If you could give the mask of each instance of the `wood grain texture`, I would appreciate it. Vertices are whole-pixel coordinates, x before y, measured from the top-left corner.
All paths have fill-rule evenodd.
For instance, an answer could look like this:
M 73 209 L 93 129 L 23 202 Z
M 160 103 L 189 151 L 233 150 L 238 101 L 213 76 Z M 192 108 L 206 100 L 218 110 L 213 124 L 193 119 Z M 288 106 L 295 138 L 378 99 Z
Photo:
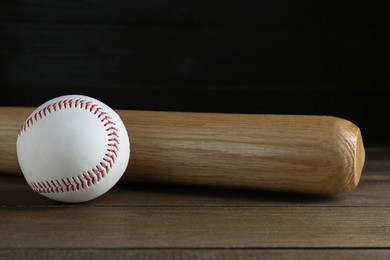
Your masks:
M 389 208 L 377 208 L 373 211 L 363 207 L 260 207 L 219 207 L 215 208 L 197 207 L 75 207 L 27 208 L 14 208 L 0 209 L 0 248 L 157 248 L 219 248 L 223 247 L 250 248 L 263 248 L 276 247 L 280 248 L 319 247 L 345 247 L 352 248 L 367 247 L 390 248 L 390 223 L 388 219 L 390 212 Z
M 98 198 L 82 205 L 94 207 L 104 207 L 108 205 L 118 207 L 144 206 L 151 207 L 225 207 L 282 207 L 286 205 L 296 207 L 316 206 L 321 207 L 390 207 L 390 191 L 388 187 L 390 182 L 389 169 L 390 150 L 382 149 L 367 149 L 367 160 L 359 187 L 341 196 L 308 196 L 301 194 L 295 194 L 255 190 L 199 187 L 180 185 L 166 185 L 145 183 L 123 182 L 118 183 L 110 192 Z M 51 200 L 32 192 L 22 176 L 13 174 L 0 174 L 0 206 L 5 207 L 47 207 L 64 206 L 64 204 Z
M 389 4 L 355 3 L 351 5 L 340 1 L 315 2 L 261 1 L 184 1 L 178 0 L 156 1 L 67 1 L 45 0 L 33 1 L 0 1 L 0 85 L 3 92 L 0 96 L 0 104 L 12 106 L 35 106 L 50 98 L 72 92 L 95 96 L 116 108 L 154 110 L 261 113 L 327 114 L 348 118 L 361 128 L 365 140 L 389 141 L 387 122 L 390 96 L 388 71 L 390 54 L 386 37 L 389 31 Z M 0 259 L 265 259 L 389 259 L 390 247 L 382 245 L 389 240 L 388 230 L 390 191 L 390 153 L 369 149 L 359 187 L 350 192 L 326 197 L 251 190 L 148 184 L 138 184 L 133 180 L 116 185 L 110 192 L 89 203 L 73 205 L 59 204 L 31 192 L 20 174 L 15 158 L 14 133 L 4 136 L 0 129 L 0 169 L 0 220 L 7 214 L 6 223 L 0 226 Z M 80 247 L 81 239 L 91 239 L 88 234 L 104 235 L 94 226 L 97 222 L 104 223 L 112 239 L 100 247 Z M 200 231 L 183 235 L 183 230 L 193 222 L 195 229 L 210 210 L 228 215 L 224 217 L 211 216 L 206 226 L 211 228 L 201 236 Z M 189 247 L 161 247 L 165 238 L 171 243 L 176 230 Z M 127 238 L 130 243 L 139 236 L 149 239 L 142 248 L 116 247 Z M 273 220 L 278 209 L 290 217 L 283 226 L 294 234 L 277 233 L 280 216 Z M 269 236 L 277 241 L 266 247 L 245 247 L 250 239 L 259 242 Z M 268 228 L 260 231 L 261 225 L 254 227 L 264 207 Z M 302 233 L 300 246 L 287 248 L 283 246 Z M 349 241 L 353 247 L 341 244 L 331 248 L 334 233 L 339 240 Z M 222 247 L 199 248 L 203 239 L 217 243 Z M 312 218 L 311 222 L 324 221 L 318 229 L 305 223 L 309 214 Z M 80 211 L 76 216 L 85 216 L 90 208 L 95 209 L 88 216 L 77 221 L 69 212 Z M 8 248 L 1 247 L 2 241 L 11 236 L 11 241 L 19 241 Z M 61 240 L 63 231 L 66 245 L 55 248 L 52 240 Z M 42 244 L 33 247 L 29 243 L 35 235 Z M 227 218 L 233 211 L 243 213 L 241 218 Z M 141 213 L 137 223 L 131 223 L 133 207 L 135 215 Z M 53 229 L 40 229 L 37 225 L 49 224 Z M 160 229 L 149 230 L 164 219 Z M 116 223 L 123 217 L 121 228 L 110 223 Z M 185 227 L 173 225 L 185 220 Z M 319 235 L 325 226 L 327 237 Z M 245 217 L 244 230 L 238 228 Z M 375 107 L 375 113 L 370 113 L 367 107 Z M 138 223 L 147 227 L 149 228 L 133 227 Z M 220 231 L 221 226 L 228 226 L 227 231 Z M 198 214 L 185 214 L 196 209 Z M 223 234 L 229 231 L 226 243 Z M 164 174 L 163 168 L 154 174 Z M 0 112 L 0 126 L 4 122 Z M 218 223 L 228 219 L 229 223 Z M 347 233 L 341 233 L 349 226 Z
M 196 260 L 203 259 L 207 260 L 228 259 L 264 259 L 317 259 L 321 260 L 336 259 L 352 259 L 361 260 L 372 259 L 385 260 L 389 259 L 390 253 L 390 249 L 374 249 L 370 250 L 354 249 L 264 249 L 203 249 L 196 250 L 184 249 L 121 249 L 115 250 L 93 249 L 69 249 L 65 250 L 57 249 L 10 249 L 0 250 L 0 258 L 9 259 L 55 259 L 113 259 L 117 260 L 126 259 L 149 260 L 168 259 L 181 259 Z
M 373 206 L 380 207 L 389 206 L 390 200 L 390 190 L 386 188 L 390 184 L 389 167 L 390 149 L 367 149 L 367 160 L 361 183 L 358 188 L 341 196 L 308 196 L 301 194 L 295 194 L 254 190 L 197 187 L 180 185 L 166 185 L 124 182 L 118 184 L 106 195 L 84 204 L 91 206 L 102 206 L 106 205 L 117 206 L 167 206 L 174 207 L 191 205 L 192 206 L 216 207 L 221 206 L 282 206 L 287 203 L 291 206 L 336 206 L 340 207 L 355 206 Z M 1 207 L 29 206 L 40 207 L 64 205 L 58 202 L 50 200 L 37 194 L 32 194 L 29 187 L 21 175 L 7 174 L 0 174 L 0 203 Z
M 330 197 L 323 197 L 296 195 L 286 193 L 264 192 L 233 189 L 216 189 L 184 186 L 135 184 L 123 182 L 98 199 L 85 203 L 70 205 L 52 201 L 37 194 L 32 194 L 22 176 L 8 175 L 0 175 L 0 258 L 11 259 L 30 258 L 43 259 L 78 259 L 83 258 L 106 259 L 284 259 L 365 259 L 370 258 L 386 260 L 389 256 L 389 239 L 390 233 L 389 210 L 390 193 L 388 188 L 390 181 L 384 174 L 384 170 L 389 172 L 389 149 L 367 149 L 367 165 L 374 166 L 365 168 L 362 183 L 351 192 Z
M 365 158 L 365 153 L 359 128 L 349 121 L 333 117 L 319 116 L 251 115 L 200 113 L 161 112 L 117 110 L 129 131 L 131 143 L 131 160 L 123 180 L 135 181 L 162 182 L 167 183 L 249 188 L 320 194 L 331 194 L 349 191 L 358 185 Z M 15 134 L 32 110 L 31 108 L 1 108 L 1 117 L 2 140 L 0 148 L 4 149 L 0 154 L 5 154 L 6 163 L 0 171 L 6 172 L 19 171 L 15 155 Z

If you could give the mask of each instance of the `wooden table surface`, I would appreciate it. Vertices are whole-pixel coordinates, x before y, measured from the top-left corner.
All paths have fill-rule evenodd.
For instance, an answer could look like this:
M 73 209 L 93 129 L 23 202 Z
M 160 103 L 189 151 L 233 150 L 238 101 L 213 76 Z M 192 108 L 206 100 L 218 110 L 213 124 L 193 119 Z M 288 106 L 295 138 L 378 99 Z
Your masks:
M 329 197 L 318 197 L 260 191 L 248 191 L 240 190 L 127 183 L 120 183 L 104 195 L 88 203 L 76 204 L 57 203 L 30 191 L 22 176 L 0 175 L 0 259 L 29 258 L 72 259 L 76 258 L 119 259 L 123 258 L 150 259 L 196 259 L 283 258 L 306 258 L 327 259 L 342 258 L 365 259 L 369 257 L 388 259 L 390 255 L 390 148 L 379 148 L 369 147 L 361 182 L 357 188 L 351 192 Z

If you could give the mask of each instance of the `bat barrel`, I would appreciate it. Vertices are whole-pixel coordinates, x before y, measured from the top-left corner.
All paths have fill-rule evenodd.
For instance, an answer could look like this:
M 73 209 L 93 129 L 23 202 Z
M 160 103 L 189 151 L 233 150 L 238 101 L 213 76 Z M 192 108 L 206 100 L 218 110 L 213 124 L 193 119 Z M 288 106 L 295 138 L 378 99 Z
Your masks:
M 339 118 L 323 116 L 269 115 L 251 115 L 165 112 L 119 111 L 131 135 L 132 155 L 129 168 L 123 179 L 134 181 L 148 181 L 181 184 L 196 184 L 200 185 L 288 191 L 321 194 L 333 194 L 351 190 L 358 184 L 364 161 L 364 149 L 359 128 L 351 122 Z

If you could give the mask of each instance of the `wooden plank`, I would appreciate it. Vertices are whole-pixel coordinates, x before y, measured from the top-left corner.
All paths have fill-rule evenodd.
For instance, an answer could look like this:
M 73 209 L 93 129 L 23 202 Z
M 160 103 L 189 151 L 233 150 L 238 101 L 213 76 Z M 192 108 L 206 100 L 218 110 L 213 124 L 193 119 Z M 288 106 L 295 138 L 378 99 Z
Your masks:
M 143 259 L 186 259 L 190 260 L 207 259 L 211 260 L 218 259 L 274 259 L 316 259 L 320 260 L 337 259 L 360 259 L 364 260 L 368 259 L 387 260 L 390 256 L 390 249 L 372 249 L 368 250 L 354 249 L 263 249 L 259 250 L 253 249 L 242 250 L 228 249 L 202 249 L 198 250 L 182 249 L 148 249 L 144 250 L 140 249 L 133 250 L 129 249 L 109 249 L 105 250 L 99 249 L 68 249 L 64 250 L 58 249 L 8 249 L 4 250 L 0 250 L 0 259 L 50 259 L 54 260 L 59 259 Z
M 262 208 L 244 207 L 221 207 L 215 208 L 193 207 L 80 207 L 76 205 L 72 207 L 38 208 L 0 208 L 0 248 L 169 248 L 210 248 L 214 247 L 225 248 L 306 248 L 310 247 L 323 248 L 335 247 L 362 248 L 390 248 L 390 208 L 386 207 L 367 208 L 363 207 L 334 208 L 326 207 L 266 207 Z
M 390 192 L 388 182 L 362 182 L 355 190 L 342 194 L 334 196 L 311 196 L 305 195 L 273 192 L 261 191 L 255 191 L 235 189 L 224 189 L 200 187 L 152 185 L 139 185 L 120 184 L 108 194 L 92 202 L 87 206 L 111 205 L 124 206 L 177 206 L 190 207 L 194 206 L 209 207 L 217 207 L 221 206 L 234 207 L 283 207 L 287 206 L 298 207 L 305 207 L 309 206 L 318 207 L 385 207 L 390 206 Z
M 390 150 L 388 147 L 384 147 L 380 148 L 371 147 L 365 150 L 367 151 L 366 155 L 366 160 L 362 176 L 362 181 L 390 181 Z

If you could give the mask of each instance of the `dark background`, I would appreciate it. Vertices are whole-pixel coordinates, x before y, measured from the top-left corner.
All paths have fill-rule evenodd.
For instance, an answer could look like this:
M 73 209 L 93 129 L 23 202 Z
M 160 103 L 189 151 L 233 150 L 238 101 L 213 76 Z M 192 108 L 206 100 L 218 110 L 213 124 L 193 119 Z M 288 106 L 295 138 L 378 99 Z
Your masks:
M 388 127 L 390 106 L 389 75 L 390 64 L 389 25 L 390 5 L 370 2 L 348 4 L 341 1 L 278 1 L 237 0 L 201 1 L 184 0 L 92 1 L 10 1 L 0 1 L 0 83 L 1 89 L 0 106 L 37 106 L 49 99 L 63 94 L 85 94 L 96 98 L 117 109 L 128 109 L 246 113 L 299 114 L 331 115 L 346 118 L 360 126 L 365 140 L 369 142 L 390 142 Z

